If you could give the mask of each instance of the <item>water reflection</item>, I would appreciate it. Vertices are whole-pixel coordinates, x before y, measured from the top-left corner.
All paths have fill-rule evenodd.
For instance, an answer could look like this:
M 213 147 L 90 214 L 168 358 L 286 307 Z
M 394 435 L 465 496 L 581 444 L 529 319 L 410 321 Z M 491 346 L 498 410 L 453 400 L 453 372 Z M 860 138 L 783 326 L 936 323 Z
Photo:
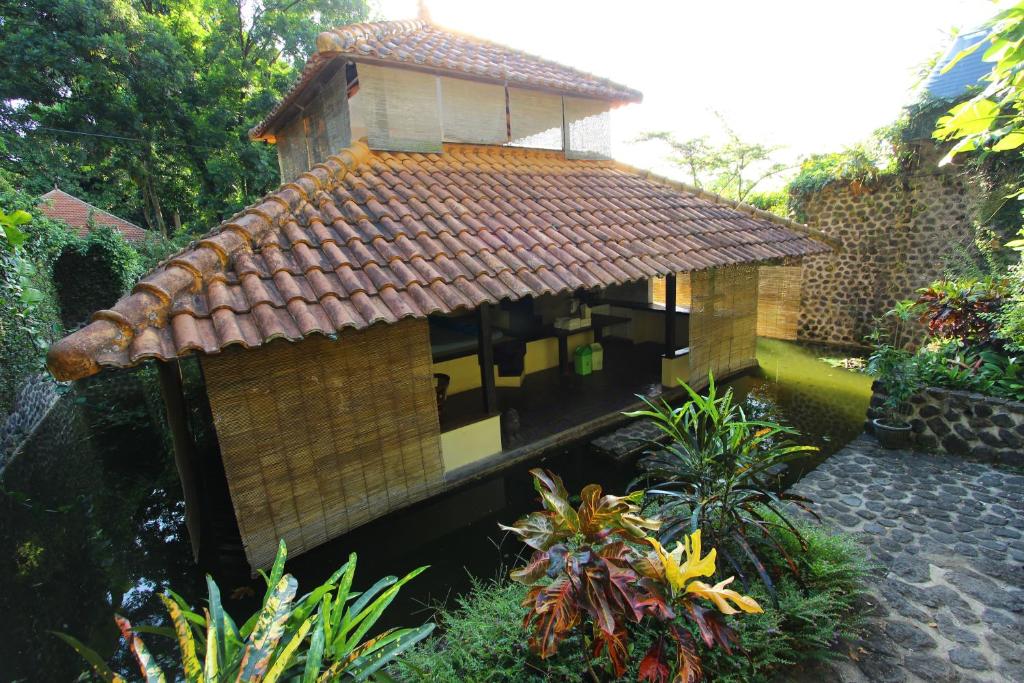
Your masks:
M 81 402 L 67 396 L 5 475 L 0 518 L 0 610 L 9 617 L 0 622 L 0 680 L 70 680 L 84 667 L 76 655 L 46 632 L 53 629 L 71 633 L 128 671 L 128 652 L 116 649 L 119 637 L 110 615 L 117 610 L 135 623 L 164 624 L 163 608 L 155 594 L 169 587 L 198 603 L 205 594 L 203 570 L 194 565 L 184 523 L 184 507 L 151 370 L 119 375 L 116 393 L 105 378 L 84 385 Z M 293 560 L 289 567 L 307 589 L 325 579 L 353 550 L 360 555 L 355 588 L 364 588 L 381 575 L 403 573 L 426 563 L 432 568 L 405 588 L 381 625 L 416 624 L 430 616 L 424 606 L 448 599 L 469 587 L 470 576 L 493 577 L 517 562 L 522 545 L 498 532 L 497 521 L 508 523 L 537 505 L 527 470 L 536 461 L 468 485 L 442 498 L 399 511 Z M 839 448 L 861 431 L 870 384 L 866 377 L 820 363 L 814 351 L 781 342 L 762 341 L 758 351 L 763 371 L 730 382 L 751 417 L 787 421 L 806 435 L 804 441 L 822 449 L 815 463 Z M 541 464 L 561 474 L 571 492 L 593 481 L 621 493 L 634 474 L 632 467 L 600 458 L 584 443 L 546 455 Z M 227 610 L 238 618 L 251 613 L 262 590 L 238 561 L 207 566 L 221 585 Z M 172 642 L 150 635 L 149 645 L 165 663 L 175 651 Z

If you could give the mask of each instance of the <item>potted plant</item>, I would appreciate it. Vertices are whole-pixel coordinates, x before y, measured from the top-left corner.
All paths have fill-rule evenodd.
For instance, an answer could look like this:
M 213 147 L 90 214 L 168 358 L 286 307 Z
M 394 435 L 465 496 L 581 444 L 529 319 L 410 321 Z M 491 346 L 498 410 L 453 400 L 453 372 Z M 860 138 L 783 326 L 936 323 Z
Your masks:
M 882 393 L 881 416 L 872 419 L 872 428 L 882 447 L 890 449 L 909 448 L 912 442 L 912 429 L 907 420 L 909 401 L 919 388 L 919 377 L 916 355 L 909 349 L 908 328 L 916 309 L 914 302 L 904 301 L 885 314 L 891 325 L 881 325 L 868 337 L 875 347 L 867 362 L 867 371 L 876 377 L 876 386 Z

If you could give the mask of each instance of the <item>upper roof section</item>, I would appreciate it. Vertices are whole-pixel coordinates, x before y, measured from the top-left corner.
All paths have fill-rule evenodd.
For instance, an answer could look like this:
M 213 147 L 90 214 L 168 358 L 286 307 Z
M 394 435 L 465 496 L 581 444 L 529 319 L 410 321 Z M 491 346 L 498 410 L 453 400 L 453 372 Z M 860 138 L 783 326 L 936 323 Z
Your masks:
M 253 349 L 277 338 L 297 340 L 315 333 L 331 335 L 341 331 L 527 297 L 603 287 L 657 276 L 735 264 L 778 261 L 829 250 L 794 222 L 648 177 L 610 161 L 567 160 L 563 153 L 494 146 L 446 145 L 442 154 L 373 152 L 359 143 L 278 189 L 156 268 L 111 309 L 95 313 L 92 323 L 55 344 L 47 355 L 50 371 L 62 381 L 92 375 L 104 366 L 127 367 L 149 358 L 169 359 L 195 352 L 215 354 L 231 344 Z
M 39 210 L 47 217 L 64 222 L 74 229 L 79 236 L 85 236 L 89 231 L 89 222 L 90 216 L 94 224 L 106 225 L 118 231 L 130 242 L 139 242 L 144 240 L 146 233 L 143 228 L 92 205 L 74 196 L 56 188 L 40 196 Z
M 986 28 L 960 34 L 955 39 L 949 50 L 935 65 L 924 84 L 924 89 L 927 94 L 935 98 L 954 100 L 964 95 L 971 89 L 980 85 L 982 79 L 992 69 L 992 63 L 983 61 L 982 57 L 986 49 L 982 47 L 961 59 L 948 71 L 944 71 L 947 65 L 963 51 L 986 39 L 990 30 Z
M 317 52 L 310 57 L 298 81 L 264 120 L 249 132 L 254 139 L 268 138 L 277 121 L 330 61 L 342 55 L 351 60 L 430 72 L 449 76 L 608 101 L 614 103 L 640 102 L 642 98 L 641 92 L 554 62 L 484 40 L 439 28 L 422 19 L 352 24 L 321 33 L 317 39 Z

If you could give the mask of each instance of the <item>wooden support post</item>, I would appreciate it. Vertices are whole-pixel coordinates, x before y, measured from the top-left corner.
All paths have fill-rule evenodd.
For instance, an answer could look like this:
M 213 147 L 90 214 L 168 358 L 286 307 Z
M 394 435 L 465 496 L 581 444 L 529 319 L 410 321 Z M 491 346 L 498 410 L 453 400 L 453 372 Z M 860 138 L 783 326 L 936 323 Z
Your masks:
M 176 359 L 164 362 L 157 362 L 161 391 L 173 445 L 175 461 L 182 487 L 185 504 L 186 526 L 190 537 L 194 558 L 198 561 L 200 546 L 201 518 L 201 502 L 197 448 L 189 427 L 180 366 Z
M 494 362 L 493 341 L 491 321 L 491 305 L 484 303 L 478 309 L 479 328 L 478 347 L 478 357 L 481 374 L 481 385 L 483 393 L 483 406 L 486 414 L 491 415 L 497 412 L 497 404 L 494 371 Z
M 666 276 L 665 283 L 665 331 L 664 336 L 665 346 L 665 350 L 664 354 L 666 358 L 674 358 L 677 350 L 676 337 L 676 274 L 671 274 Z

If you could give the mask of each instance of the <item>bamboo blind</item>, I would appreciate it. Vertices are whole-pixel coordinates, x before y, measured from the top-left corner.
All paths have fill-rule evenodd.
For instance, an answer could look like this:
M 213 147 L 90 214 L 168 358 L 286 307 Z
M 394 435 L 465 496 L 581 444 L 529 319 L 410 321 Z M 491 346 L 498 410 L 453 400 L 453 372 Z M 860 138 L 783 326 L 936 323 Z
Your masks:
M 560 96 L 546 93 L 515 88 L 509 88 L 509 123 L 511 131 L 511 146 L 559 150 L 563 149 L 563 121 L 562 100 Z
M 761 336 L 794 341 L 797 337 L 801 303 L 802 265 L 793 266 L 763 266 L 759 269 L 757 334 Z
M 691 296 L 690 273 L 680 273 L 676 275 L 676 305 L 686 307 L 691 306 Z M 656 277 L 651 279 L 651 302 L 663 305 L 665 304 L 665 285 L 666 279 L 663 277 Z
M 349 100 L 353 139 L 359 137 L 364 131 L 371 149 L 405 151 L 440 152 L 442 138 L 438 80 L 434 75 L 418 72 L 359 63 L 358 72 L 360 86 L 357 94 Z
M 504 145 L 507 141 L 505 90 L 503 86 L 445 77 L 440 77 L 443 138 L 445 142 Z
M 296 555 L 391 511 L 427 497 L 442 490 L 443 472 L 427 325 L 426 321 L 406 321 L 341 335 L 336 341 L 314 336 L 296 344 L 280 341 L 256 350 L 232 350 L 202 359 L 206 382 L 228 484 L 247 558 L 254 569 L 271 565 L 280 537 Z
M 718 378 L 723 378 L 756 364 L 757 309 L 758 291 L 758 268 L 754 266 L 735 266 L 690 273 L 691 289 L 689 355 L 689 383 L 696 388 L 706 387 L 709 370 Z
M 611 159 L 610 110 L 607 102 L 581 98 L 563 97 L 567 142 L 566 157 L 572 159 Z

